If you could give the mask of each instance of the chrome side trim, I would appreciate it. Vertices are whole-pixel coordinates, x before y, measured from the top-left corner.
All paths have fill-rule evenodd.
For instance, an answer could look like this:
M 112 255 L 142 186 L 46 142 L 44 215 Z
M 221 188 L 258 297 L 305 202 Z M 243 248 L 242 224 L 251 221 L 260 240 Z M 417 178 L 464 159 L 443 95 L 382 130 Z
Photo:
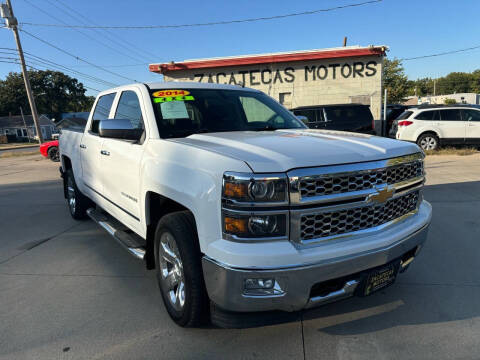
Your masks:
M 352 280 L 346 282 L 342 289 L 332 292 L 324 296 L 318 296 L 310 298 L 305 308 L 310 308 L 325 304 L 353 296 L 356 289 L 360 282 L 356 280 Z

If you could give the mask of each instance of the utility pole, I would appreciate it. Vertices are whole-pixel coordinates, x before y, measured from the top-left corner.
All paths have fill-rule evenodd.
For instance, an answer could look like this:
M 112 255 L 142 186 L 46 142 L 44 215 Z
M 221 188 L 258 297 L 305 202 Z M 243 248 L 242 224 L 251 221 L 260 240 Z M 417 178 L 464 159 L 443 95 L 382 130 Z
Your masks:
M 433 95 L 436 96 L 436 80 L 434 80 L 433 83 L 434 87 L 433 88 Z
M 17 26 L 18 22 L 14 15 L 10 0 L 6 0 L 6 4 L 0 4 L 1 16 L 5 19 L 7 28 L 12 29 L 16 43 L 23 74 L 26 91 L 30 106 L 33 119 L 40 145 L 43 142 L 43 137 L 41 131 L 37 110 L 35 102 L 31 88 L 26 67 L 25 62 L 23 51 L 21 44 Z

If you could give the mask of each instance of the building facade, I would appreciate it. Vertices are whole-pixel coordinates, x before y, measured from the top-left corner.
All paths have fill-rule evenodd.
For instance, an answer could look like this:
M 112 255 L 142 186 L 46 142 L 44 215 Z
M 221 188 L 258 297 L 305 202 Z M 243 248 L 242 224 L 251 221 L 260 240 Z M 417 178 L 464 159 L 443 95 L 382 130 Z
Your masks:
M 334 104 L 359 103 L 369 105 L 375 119 L 380 119 L 381 110 L 383 59 L 387 48 L 383 46 L 371 46 L 367 47 L 351 46 L 339 48 L 241 56 L 193 60 L 188 60 L 177 63 L 149 64 L 149 70 L 163 75 L 166 81 L 192 81 L 239 85 L 254 88 L 267 93 L 289 109 L 304 106 Z
M 10 137 L 14 137 L 18 141 L 27 141 L 30 139 L 35 139 L 37 135 L 32 116 L 28 115 L 23 116 L 19 115 L 9 116 L 0 117 L 0 135 L 7 135 Z M 39 118 L 40 126 L 44 140 L 48 140 L 52 139 L 52 134 L 56 133 L 57 131 L 53 122 L 45 115 L 40 115 Z

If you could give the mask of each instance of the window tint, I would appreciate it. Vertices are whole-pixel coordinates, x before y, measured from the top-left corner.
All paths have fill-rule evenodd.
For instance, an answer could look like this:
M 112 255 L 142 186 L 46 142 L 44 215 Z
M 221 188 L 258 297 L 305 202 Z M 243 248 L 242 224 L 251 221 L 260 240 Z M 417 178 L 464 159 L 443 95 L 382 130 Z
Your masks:
M 463 112 L 463 117 L 464 121 L 480 121 L 480 110 L 464 109 Z
M 308 119 L 308 123 L 315 123 L 317 120 L 316 116 L 317 110 L 311 109 L 304 109 L 300 110 L 295 110 L 293 111 L 295 115 L 304 116 Z
M 419 114 L 415 117 L 415 119 L 420 120 L 440 120 L 440 118 L 438 110 L 431 110 L 429 111 L 424 111 Z
M 396 119 L 398 120 L 402 120 L 407 119 L 411 116 L 413 112 L 411 111 L 405 111 L 399 115 Z
M 120 98 L 116 111 L 115 116 L 116 119 L 128 119 L 131 123 L 134 128 L 139 129 L 143 129 L 143 119 L 140 105 L 138 97 L 134 91 L 123 91 Z
M 332 121 L 337 123 L 346 122 L 350 123 L 355 122 L 372 122 L 373 118 L 372 114 L 367 106 L 353 106 L 331 107 L 330 106 L 325 108 L 325 112 L 327 121 Z
M 442 121 L 461 121 L 461 114 L 460 109 L 448 109 L 446 110 L 440 110 L 440 116 Z
M 115 97 L 115 93 L 110 93 L 112 94 L 107 94 L 100 97 L 98 101 L 93 114 L 91 128 L 91 132 L 98 133 L 98 129 L 99 121 L 108 119 L 110 111 L 113 101 Z

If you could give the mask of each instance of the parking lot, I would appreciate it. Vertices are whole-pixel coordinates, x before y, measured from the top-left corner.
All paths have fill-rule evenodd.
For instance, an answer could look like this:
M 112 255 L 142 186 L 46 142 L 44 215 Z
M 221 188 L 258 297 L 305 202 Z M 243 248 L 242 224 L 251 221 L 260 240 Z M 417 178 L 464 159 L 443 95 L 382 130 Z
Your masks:
M 228 330 L 209 327 L 201 329 L 183 329 L 173 324 L 164 308 L 153 272 L 148 271 L 91 221 L 77 222 L 71 219 L 64 201 L 57 163 L 36 156 L 3 158 L 0 162 L 0 359 L 234 359 L 419 359 L 471 359 L 480 357 L 480 216 L 480 154 L 466 156 L 431 156 L 426 159 L 427 183 L 424 197 L 432 203 L 434 213 L 428 241 L 420 256 L 392 287 L 366 298 L 354 298 L 296 314 L 294 320 L 281 324 L 238 330 Z

